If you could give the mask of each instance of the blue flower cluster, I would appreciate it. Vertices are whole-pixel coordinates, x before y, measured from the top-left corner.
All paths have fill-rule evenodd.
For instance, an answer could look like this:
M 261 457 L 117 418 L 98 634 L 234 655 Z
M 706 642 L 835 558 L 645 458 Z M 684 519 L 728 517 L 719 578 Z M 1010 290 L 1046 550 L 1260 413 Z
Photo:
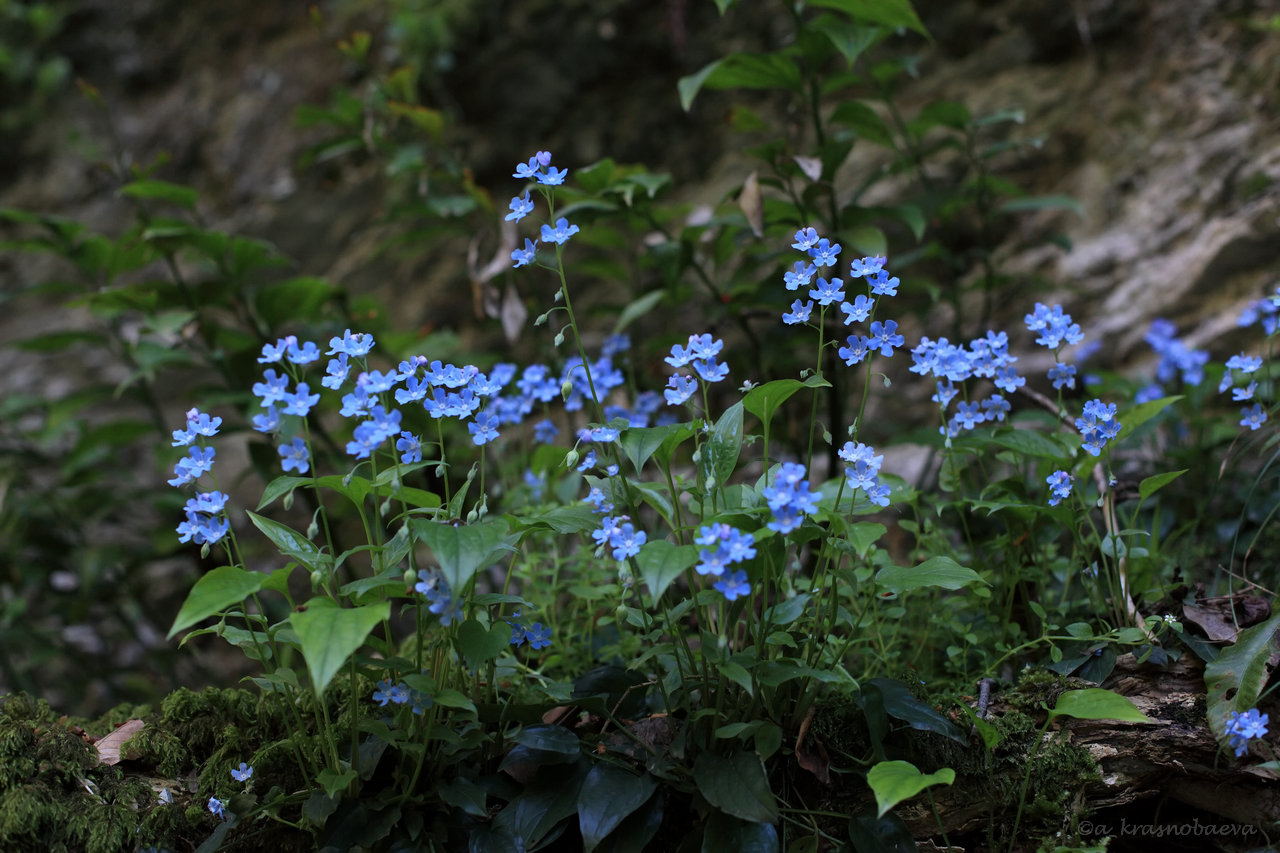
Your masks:
M 1234 749 L 1237 757 L 1242 757 L 1248 749 L 1248 742 L 1253 739 L 1260 739 L 1268 733 L 1269 715 L 1261 714 L 1256 707 L 1244 712 L 1232 711 L 1225 727 L 1225 732 L 1229 738 L 1229 746 Z
M 874 449 L 866 444 L 849 441 L 838 452 L 839 457 L 845 462 L 845 474 L 848 485 L 855 489 L 861 488 L 872 504 L 886 508 L 889 504 L 890 486 L 879 482 L 878 476 L 884 456 L 874 454 Z
M 782 314 L 784 323 L 792 325 L 809 322 L 815 302 L 823 309 L 837 303 L 845 316 L 844 324 L 869 321 L 877 302 L 865 294 L 858 294 L 852 302 L 846 301 L 843 280 L 834 276 L 829 279 L 819 276 L 808 293 L 809 301 L 794 300 L 789 312 Z M 791 292 L 810 285 L 819 269 L 834 266 L 842 247 L 819 236 L 815 228 L 807 227 L 796 232 L 792 247 L 807 254 L 809 261 L 797 261 L 792 269 L 784 274 L 784 284 Z M 872 320 L 868 335 L 852 334 L 847 337 L 845 346 L 838 349 L 838 355 L 849 367 L 858 364 L 877 351 L 884 357 L 891 357 L 895 349 L 903 346 L 905 339 L 897 330 L 898 322 Z M 851 261 L 849 277 L 865 279 L 870 295 L 895 296 L 900 282 L 883 268 L 886 259 L 882 257 L 865 257 Z
M 1092 456 L 1097 457 L 1108 441 L 1113 440 L 1118 436 L 1121 425 L 1115 418 L 1117 409 L 1115 403 L 1107 404 L 1095 398 L 1084 405 L 1082 418 L 1076 418 L 1075 425 L 1083 437 L 1082 448 Z
M 531 649 L 539 650 L 550 646 L 552 637 L 552 629 L 539 622 L 534 622 L 527 626 L 517 623 L 509 623 L 512 628 L 511 645 L 518 647 L 527 642 Z
M 698 575 L 719 577 L 714 587 L 731 601 L 750 593 L 750 587 L 745 570 L 738 569 L 725 574 L 727 568 L 757 556 L 753 537 L 726 523 L 718 523 L 701 527 L 695 542 L 703 547 L 700 553 L 700 563 L 695 567 Z
M 399 705 L 410 703 L 412 712 L 420 716 L 433 705 L 433 701 L 431 697 L 419 691 L 410 689 L 403 681 L 393 685 L 390 679 L 382 679 L 377 683 L 372 699 L 381 707 L 385 707 L 389 703 Z
M 1009 353 L 1007 333 L 988 331 L 985 337 L 973 339 L 968 346 L 951 344 L 945 336 L 935 341 L 925 336 L 911 352 L 914 363 L 909 370 L 914 373 L 933 377 L 935 386 L 934 400 L 945 418 L 950 404 L 960 393 L 955 383 L 977 378 L 990 380 L 1001 392 L 1012 393 L 1027 383 L 1013 365 L 1018 358 Z M 939 430 L 948 437 L 953 437 L 984 422 L 1002 422 L 1012 407 L 1001 393 L 993 393 L 981 401 L 961 401 L 957 406 L 956 411 Z
M 196 482 L 203 475 L 211 472 L 216 452 L 214 448 L 196 444 L 206 438 L 217 436 L 223 418 L 213 417 L 194 408 L 187 412 L 185 429 L 173 431 L 172 447 L 189 447 L 188 454 L 176 463 L 173 478 L 167 482 L 177 488 Z M 224 513 L 229 495 L 215 490 L 207 492 L 199 492 L 185 503 L 186 519 L 176 527 L 180 542 L 211 545 L 220 541 L 229 533 L 230 524 Z
M 546 187 L 562 185 L 567 175 L 567 170 L 551 166 L 552 155 L 546 151 L 539 151 L 524 163 L 517 164 L 513 177 L 534 181 L 538 185 Z M 565 217 L 560 217 L 554 226 L 543 224 L 540 231 L 541 242 L 562 245 L 580 230 L 578 226 L 570 224 Z M 509 207 L 510 211 L 504 219 L 517 222 L 533 211 L 534 205 L 527 189 L 523 197 L 512 197 Z M 513 250 L 510 255 L 516 268 L 524 266 L 535 260 L 538 242 L 525 237 L 524 248 Z
M 763 488 L 762 493 L 773 516 L 766 527 L 784 535 L 798 528 L 803 522 L 805 516 L 817 511 L 817 500 L 821 499 L 821 492 L 810 492 L 805 466 L 795 463 L 784 463 L 779 466 L 774 485 Z
M 664 361 L 676 369 L 692 366 L 697 377 L 678 373 L 671 376 L 664 394 L 668 404 L 674 406 L 685 404 L 697 389 L 697 378 L 708 383 L 719 382 L 728 376 L 729 366 L 718 362 L 716 357 L 723 348 L 723 339 L 712 339 L 710 334 L 690 335 L 686 346 L 676 344 L 672 346 L 670 355 Z
M 606 515 L 601 521 L 601 526 L 591 533 L 599 551 L 607 546 L 611 550 L 613 558 L 618 561 L 623 561 L 636 555 L 647 540 L 647 534 L 643 531 L 637 531 L 629 520 L 629 516 L 624 515 L 616 517 Z
M 1046 478 L 1050 491 L 1049 506 L 1055 506 L 1070 496 L 1073 484 L 1071 475 L 1066 470 L 1057 470 Z
M 437 571 L 418 570 L 419 581 L 414 587 L 415 591 L 422 595 L 429 603 L 428 611 L 439 617 L 441 625 L 446 627 L 463 618 L 462 603 L 453 597 L 447 581 Z

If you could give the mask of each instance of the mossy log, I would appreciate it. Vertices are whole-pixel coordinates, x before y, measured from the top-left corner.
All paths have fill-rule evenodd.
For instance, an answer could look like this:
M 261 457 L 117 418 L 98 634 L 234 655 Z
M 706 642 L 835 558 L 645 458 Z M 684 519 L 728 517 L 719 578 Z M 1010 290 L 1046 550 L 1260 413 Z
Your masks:
M 990 750 L 983 747 L 976 733 L 968 750 L 935 735 L 918 733 L 898 744 L 900 755 L 927 773 L 948 765 L 958 772 L 954 785 L 930 788 L 933 806 L 923 794 L 895 808 L 914 838 L 941 840 L 940 824 L 952 841 L 967 839 L 966 849 L 984 849 L 996 839 L 1005 844 L 1015 818 L 1020 820 L 1019 837 L 1055 837 L 1064 844 L 1110 835 L 1218 833 L 1219 838 L 1201 837 L 1203 851 L 1262 849 L 1280 836 L 1280 781 L 1251 755 L 1239 759 L 1221 747 L 1207 726 L 1203 662 L 1189 655 L 1165 668 L 1141 664 L 1125 654 L 1103 686 L 1126 697 L 1154 722 L 1149 724 L 1059 718 L 1035 749 L 1046 712 L 1062 691 L 1095 685 L 1050 675 L 1026 679 L 1010 692 L 993 696 L 987 719 L 1001 733 L 1002 743 Z M 875 805 L 869 792 L 861 785 L 851 798 L 834 795 L 848 814 L 874 813 Z M 1025 803 L 1017 814 L 1025 778 Z

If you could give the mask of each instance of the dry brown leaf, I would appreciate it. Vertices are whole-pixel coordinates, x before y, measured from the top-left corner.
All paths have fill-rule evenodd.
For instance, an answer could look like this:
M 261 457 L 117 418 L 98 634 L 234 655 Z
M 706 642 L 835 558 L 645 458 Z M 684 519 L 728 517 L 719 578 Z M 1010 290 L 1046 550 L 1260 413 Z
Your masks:
M 821 179 L 823 166 L 822 162 L 819 158 L 798 156 L 793 156 L 793 160 L 795 161 L 802 171 L 811 181 L 816 182 Z
M 756 237 L 759 238 L 763 236 L 763 200 L 757 172 L 753 171 L 747 178 L 739 195 L 738 203 Z
M 122 724 L 112 732 L 100 739 L 95 743 L 100 763 L 108 765 L 116 765 L 122 760 L 131 760 L 138 757 L 138 753 L 132 750 L 126 751 L 123 755 L 120 748 L 137 732 L 145 726 L 145 722 L 135 718 Z

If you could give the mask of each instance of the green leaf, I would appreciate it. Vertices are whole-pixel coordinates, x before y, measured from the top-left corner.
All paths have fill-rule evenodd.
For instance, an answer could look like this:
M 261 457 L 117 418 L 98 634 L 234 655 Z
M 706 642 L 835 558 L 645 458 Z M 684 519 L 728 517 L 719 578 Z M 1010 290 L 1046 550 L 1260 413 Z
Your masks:
M 1143 403 L 1119 413 L 1117 418 L 1120 422 L 1121 426 L 1116 442 L 1122 441 L 1139 427 L 1171 405 L 1183 399 L 1182 395 L 1174 395 Z
M 662 426 L 626 429 L 620 434 L 619 443 L 637 474 L 653 454 L 661 448 L 665 450 L 664 456 L 659 458 L 660 464 L 669 461 L 671 451 L 696 431 L 692 424 L 682 423 Z
M 1004 426 L 992 434 L 974 433 L 969 436 L 971 440 L 1012 450 L 1022 455 L 1062 462 L 1071 459 L 1075 452 L 1075 445 L 1066 448 L 1056 439 L 1031 430 Z
M 884 525 L 876 522 L 857 522 L 847 526 L 843 532 L 843 536 L 853 547 L 856 553 L 861 557 L 865 557 L 873 545 L 886 533 L 887 529 Z
M 913 567 L 889 566 L 876 573 L 875 580 L 880 586 L 893 593 L 898 593 L 925 588 L 937 587 L 950 590 L 958 590 L 969 584 L 977 582 L 985 583 L 979 575 L 971 569 L 960 565 L 949 556 L 934 556 Z
M 829 121 L 849 127 L 858 137 L 886 148 L 895 149 L 893 134 L 888 125 L 872 107 L 860 101 L 854 100 L 847 100 L 838 105 L 832 113 Z
M 915 697 L 903 682 L 886 678 L 873 678 L 863 684 L 863 693 L 871 699 L 870 705 L 882 708 L 885 713 L 908 724 L 914 729 L 934 732 L 962 744 L 967 744 L 968 740 L 964 733 L 939 712 Z
M 619 315 L 614 327 L 614 334 L 622 332 L 633 322 L 649 313 L 661 300 L 665 293 L 664 289 L 658 289 L 646 293 L 625 306 Z
M 740 751 L 728 757 L 706 752 L 700 754 L 695 763 L 693 775 L 699 791 L 711 805 L 730 815 L 755 823 L 775 823 L 780 815 L 761 760 L 754 752 Z
M 678 546 L 666 540 L 652 540 L 645 543 L 634 558 L 641 574 L 655 601 L 660 598 L 673 581 L 697 562 L 699 549 L 693 545 Z
M 1139 486 L 1139 492 L 1141 499 L 1145 500 L 1161 488 L 1184 474 L 1189 469 L 1181 469 L 1181 470 L 1154 475 L 1146 478 L 1142 480 Z
M 251 511 L 247 513 L 252 523 L 274 543 L 280 552 L 296 560 L 309 571 L 314 570 L 319 564 L 329 562 L 312 542 L 285 525 Z
M 682 108 L 688 113 L 694 99 L 703 88 L 714 89 L 744 88 L 749 89 L 788 89 L 799 92 L 802 84 L 802 77 L 798 66 L 788 57 L 775 53 L 760 54 L 733 54 L 712 62 L 699 71 L 680 79 L 677 86 Z
M 1225 737 L 1226 721 L 1232 711 L 1245 711 L 1255 706 L 1270 675 L 1266 664 L 1274 649 L 1272 638 L 1280 627 L 1280 612 L 1265 622 L 1240 631 L 1233 645 L 1222 650 L 1214 661 L 1206 665 L 1205 678 L 1207 697 L 1207 715 L 1211 730 L 1220 738 Z
M 789 625 L 798 619 L 803 612 L 811 596 L 807 593 L 803 593 L 786 600 L 770 608 L 765 615 L 765 620 L 775 626 Z
M 911 0 L 809 0 L 809 5 L 820 8 L 836 9 L 844 12 L 856 21 L 879 25 L 891 29 L 903 28 L 912 30 L 927 38 L 932 38 L 912 8 Z
M 823 15 L 808 23 L 809 27 L 825 36 L 836 49 L 841 53 L 850 69 L 865 50 L 876 42 L 881 37 L 881 31 L 875 27 L 860 26 L 832 15 Z
M 546 752 L 552 752 L 564 755 L 578 755 L 581 750 L 581 742 L 577 735 L 570 730 L 560 726 L 550 725 L 537 725 L 523 728 L 510 739 L 528 748 Z
M 309 478 L 288 476 L 280 476 L 268 483 L 255 510 L 261 510 L 278 499 L 289 496 L 299 486 L 309 484 L 312 480 Z
M 178 632 L 243 600 L 260 589 L 265 579 L 263 575 L 236 567 L 227 566 L 214 569 L 199 579 L 188 594 L 167 635 L 167 639 L 172 638 Z
M 1063 692 L 1048 715 L 1051 719 L 1060 716 L 1091 720 L 1114 720 L 1127 722 L 1148 723 L 1155 722 L 1142 713 L 1129 699 L 1111 691 L 1100 688 L 1087 688 Z
M 197 190 L 163 181 L 149 179 L 136 181 L 126 184 L 119 190 L 120 194 L 127 197 L 139 199 L 152 199 L 166 201 L 190 210 L 194 210 L 198 199 Z
M 486 663 L 496 659 L 510 643 L 512 628 L 505 622 L 493 623 L 487 630 L 477 619 L 469 618 L 459 626 L 456 636 L 455 645 L 471 669 L 478 669 Z
M 741 404 L 745 410 L 756 416 L 766 426 L 770 423 L 779 407 L 794 394 L 803 388 L 819 388 L 830 387 L 830 383 L 819 375 L 812 375 L 802 382 L 794 379 L 784 379 L 767 382 L 752 389 L 743 399 Z
M 317 779 L 328 797 L 335 797 L 347 788 L 349 784 L 357 778 L 358 773 L 354 768 L 339 772 L 328 768 L 318 774 Z
M 579 792 L 578 805 L 578 819 L 585 853 L 590 853 L 630 815 L 642 807 L 648 800 L 656 788 L 655 780 L 645 772 L 638 776 L 626 770 L 606 763 L 597 763 L 588 773 Z
M 373 628 L 390 617 L 390 603 L 385 601 L 353 608 L 341 608 L 326 598 L 316 598 L 311 600 L 306 610 L 292 613 L 288 621 L 298 636 L 300 647 L 307 664 L 316 694 L 322 694 L 336 673 L 363 644 Z
M 950 768 L 943 768 L 934 773 L 926 775 L 921 773 L 912 763 L 896 760 L 879 762 L 868 771 L 866 779 L 876 798 L 878 810 L 877 817 L 882 817 L 900 802 L 911 798 L 928 788 L 939 784 L 950 785 L 954 782 L 955 772 Z
M 337 289 L 325 279 L 309 276 L 302 276 L 268 284 L 258 291 L 254 299 L 259 312 L 267 323 L 276 327 L 319 315 L 322 307 L 336 295 Z
M 715 425 L 710 436 L 701 448 L 704 477 L 713 477 L 717 486 L 724 486 L 732 475 L 737 466 L 743 440 L 743 403 L 739 401 L 723 413 Z
M 747 822 L 718 812 L 711 814 L 706 820 L 700 852 L 705 853 L 779 853 L 780 845 L 776 828 L 771 823 Z
M 888 243 L 885 234 L 877 227 L 864 225 L 851 228 L 845 231 L 847 241 L 854 250 L 865 255 L 888 255 Z
M 506 522 L 500 519 L 456 527 L 448 523 L 414 519 L 410 523 L 416 539 L 430 547 L 454 597 L 461 596 L 466 585 L 479 569 L 489 564 L 499 552 L 510 547 L 506 541 L 508 530 Z
M 730 661 L 720 661 L 715 665 L 723 677 L 739 686 L 750 696 L 754 696 L 754 690 L 750 673 L 740 664 Z

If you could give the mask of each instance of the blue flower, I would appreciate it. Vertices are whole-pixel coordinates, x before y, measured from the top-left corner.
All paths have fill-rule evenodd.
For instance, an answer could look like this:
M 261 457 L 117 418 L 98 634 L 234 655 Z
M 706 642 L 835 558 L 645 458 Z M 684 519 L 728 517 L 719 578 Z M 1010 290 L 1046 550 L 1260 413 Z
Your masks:
M 871 285 L 871 292 L 877 295 L 892 296 L 896 296 L 898 287 L 901 281 L 896 277 L 891 277 L 887 271 L 879 270 L 874 276 L 870 276 L 866 279 Z
M 216 452 L 214 448 L 208 447 L 193 447 L 188 450 L 188 455 L 177 462 L 174 469 L 175 478 L 168 481 L 169 485 L 179 487 L 198 479 L 202 474 L 210 472 Z
M 280 427 L 281 423 L 280 416 L 280 411 L 273 405 L 267 407 L 267 413 L 253 416 L 252 420 L 253 430 L 267 434 L 276 432 Z
M 228 494 L 218 491 L 203 493 L 198 493 L 196 497 L 187 501 L 185 509 L 189 512 L 196 512 L 214 515 L 221 513 L 229 499 Z
M 510 644 L 519 647 L 526 639 L 526 630 L 522 624 L 511 622 L 508 623 L 512 629 Z
M 1251 357 L 1243 352 L 1228 359 L 1225 365 L 1228 369 L 1237 369 L 1246 374 L 1253 373 L 1262 367 L 1262 359 L 1259 357 Z
M 264 382 L 254 384 L 251 391 L 255 396 L 260 398 L 261 406 L 266 407 L 276 402 L 283 402 L 288 383 L 288 377 L 283 375 L 277 375 L 273 369 L 267 369 L 264 374 Z
M 714 584 L 714 588 L 721 592 L 727 600 L 733 601 L 742 596 L 749 595 L 751 590 L 745 570 L 738 570 Z
M 794 237 L 795 241 L 791 247 L 800 251 L 808 251 L 819 241 L 819 236 L 815 228 L 811 227 L 806 227 L 797 231 Z
M 1056 363 L 1048 372 L 1048 377 L 1052 382 L 1054 389 L 1060 389 L 1064 387 L 1070 389 L 1075 389 L 1076 366 L 1070 364 Z
M 997 387 L 1008 393 L 1013 393 L 1020 387 L 1026 385 L 1026 379 L 1018 374 L 1016 368 L 1005 366 L 997 369 L 994 382 Z
M 418 436 L 408 431 L 402 431 L 396 443 L 396 450 L 401 453 L 401 462 L 406 465 L 415 463 L 422 460 L 421 440 Z
M 472 434 L 472 440 L 475 445 L 481 446 L 491 442 L 500 436 L 495 426 L 493 417 L 481 411 L 476 417 L 474 422 L 468 424 L 468 429 Z
M 317 361 L 320 357 L 320 351 L 315 343 L 310 341 L 304 342 L 300 348 L 295 340 L 288 345 L 288 359 L 292 364 L 301 366 Z
M 966 430 L 970 430 L 985 419 L 985 415 L 981 412 L 979 403 L 975 402 L 960 402 L 957 407 L 957 412 L 955 416 L 956 422 L 959 427 Z
M 981 402 L 986 420 L 1003 422 L 1006 414 L 1011 410 L 1011 405 L 1002 395 L 994 394 Z
M 524 637 L 530 647 L 536 650 L 548 647 L 551 643 L 552 633 L 552 629 L 543 625 L 539 622 L 535 622 L 524 630 Z
M 545 172 L 536 176 L 538 183 L 551 186 L 562 185 L 567 175 L 567 169 L 558 169 L 549 166 Z
M 282 470 L 286 471 L 295 470 L 300 474 L 305 474 L 309 469 L 309 450 L 301 437 L 295 437 L 290 444 L 278 446 L 278 452 L 282 459 Z
M 592 512 L 608 514 L 613 511 L 613 504 L 607 498 L 603 491 L 598 487 L 592 487 L 585 501 L 592 506 Z
M 870 348 L 879 348 L 881 356 L 892 357 L 894 348 L 903 346 L 905 338 L 900 334 L 896 334 L 898 324 L 892 320 L 887 320 L 883 324 L 879 321 L 872 321 L 870 328 Z
M 1046 481 L 1049 486 L 1051 495 L 1048 502 L 1050 506 L 1055 506 L 1070 496 L 1072 489 L 1072 477 L 1066 470 L 1057 470 L 1047 477 Z
M 847 337 L 847 346 L 838 349 L 838 355 L 848 366 L 853 366 L 863 361 L 869 353 L 869 339 L 855 334 Z
M 821 498 L 821 492 L 809 492 L 809 484 L 805 478 L 805 467 L 796 463 L 783 463 L 779 468 L 775 486 L 765 487 L 761 493 L 770 508 L 773 518 L 766 526 L 784 535 L 799 527 L 805 514 L 816 511 L 816 500 Z
M 843 284 L 842 280 L 834 277 L 829 281 L 819 276 L 817 287 L 809 292 L 810 297 L 817 300 L 818 304 L 825 307 L 833 303 L 844 299 Z
M 847 325 L 853 322 L 863 322 L 867 320 L 875 305 L 875 301 L 864 295 L 859 294 L 852 303 L 845 302 L 840 305 L 841 311 L 847 315 L 843 323 Z
M 1269 715 L 1261 714 L 1257 708 L 1252 708 L 1245 712 L 1232 711 L 1225 726 L 1225 732 L 1229 738 L 1229 746 L 1234 749 L 1237 757 L 1242 757 L 1248 749 L 1248 741 L 1254 739 L 1260 739 L 1268 733 Z
M 367 355 L 375 344 L 373 337 L 367 333 L 358 333 L 352 334 L 348 328 L 341 338 L 335 337 L 331 338 L 329 344 L 331 348 L 326 354 L 331 355 L 342 353 L 358 358 Z
M 793 269 L 784 273 L 784 283 L 788 291 L 794 291 L 803 286 L 808 286 L 812 277 L 816 272 L 816 267 L 812 264 L 807 264 L 802 261 L 797 261 L 794 265 Z
M 644 531 L 636 531 L 630 522 L 620 525 L 610 536 L 608 545 L 612 548 L 613 559 L 621 561 L 638 554 L 641 546 L 646 542 L 647 536 Z
M 791 312 L 782 314 L 782 318 L 785 324 L 792 325 L 803 323 L 809 320 L 813 306 L 812 301 L 802 303 L 798 298 L 791 304 Z
M 841 244 L 831 244 L 827 238 L 822 238 L 813 247 L 808 249 L 808 253 L 813 260 L 814 265 L 820 269 L 834 264 L 841 250 Z
M 883 266 L 886 261 L 885 257 L 874 257 L 864 257 L 860 259 L 852 259 L 850 266 L 850 276 L 856 278 L 864 277 L 869 278 L 878 275 L 882 270 Z
M 663 392 L 668 405 L 680 405 L 688 401 L 697 388 L 697 382 L 694 378 L 677 374 L 670 377 L 668 381 L 668 388 Z
M 536 257 L 536 242 L 526 237 L 524 249 L 516 249 L 511 252 L 510 256 L 514 262 L 514 267 L 517 268 L 531 263 Z
M 452 596 L 448 584 L 442 576 L 420 569 L 417 576 L 421 579 L 414 587 L 429 603 L 428 611 L 440 617 L 440 625 L 447 627 L 463 617 L 461 602 L 456 601 Z
M 714 357 L 694 361 L 692 365 L 697 374 L 706 382 L 711 383 L 717 382 L 723 380 L 729 374 L 729 368 L 727 364 L 721 364 L 717 363 Z
M 1240 425 L 1255 431 L 1269 418 L 1260 403 L 1255 403 L 1252 408 L 1246 407 L 1241 409 L 1242 417 Z
M 534 426 L 534 436 L 536 441 L 543 443 L 552 443 L 559 434 L 559 430 L 551 420 L 547 419 L 543 419 Z
M 326 376 L 320 381 L 323 386 L 337 391 L 347 379 L 350 371 L 349 356 L 344 352 L 329 361 L 326 367 Z
M 379 706 L 385 707 L 392 700 L 392 687 L 390 679 L 383 679 L 378 682 L 375 690 L 372 696 L 373 701 L 377 702 Z
M 612 358 L 630 350 L 632 346 L 630 336 L 622 333 L 609 335 L 603 342 L 601 351 L 602 357 L 608 358 Z
M 554 230 L 550 225 L 543 224 L 541 231 L 541 240 L 548 243 L 553 242 L 560 245 L 568 241 L 571 236 L 580 232 L 578 225 L 570 225 L 565 217 L 561 217 L 556 222 Z
M 308 414 L 311 408 L 317 404 L 320 398 L 320 394 L 308 395 L 309 389 L 307 383 L 299 383 L 294 393 L 285 395 L 282 401 L 286 403 L 284 413 L 304 417 Z
M 244 782 L 248 780 L 253 774 L 253 767 L 248 765 L 244 762 L 241 762 L 238 769 L 233 769 L 230 771 L 232 776 L 235 781 Z
M 511 211 L 505 218 L 506 221 L 518 221 L 534 210 L 534 204 L 530 199 L 530 195 L 527 190 L 523 198 L 517 197 L 512 198 L 509 206 Z
M 278 339 L 275 344 L 264 344 L 261 350 L 262 354 L 257 360 L 258 363 L 280 363 L 284 357 L 285 352 L 291 341 L 296 344 L 296 338 L 290 337 Z
M 208 810 L 214 815 L 219 818 L 225 819 L 225 811 L 223 802 L 215 797 L 211 797 L 208 802 L 207 805 Z

